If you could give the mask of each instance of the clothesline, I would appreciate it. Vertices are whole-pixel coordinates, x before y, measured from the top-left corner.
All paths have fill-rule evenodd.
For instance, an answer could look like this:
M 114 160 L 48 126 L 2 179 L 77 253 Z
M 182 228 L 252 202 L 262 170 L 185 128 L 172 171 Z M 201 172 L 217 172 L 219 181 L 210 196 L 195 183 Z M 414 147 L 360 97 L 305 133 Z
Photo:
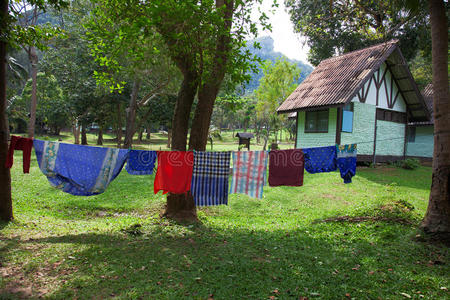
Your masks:
M 302 186 L 304 169 L 311 173 L 330 172 L 339 169 L 345 184 L 349 183 L 356 172 L 356 144 L 312 148 L 265 151 L 238 151 L 216 152 L 192 151 L 153 151 L 95 147 L 16 137 L 20 141 L 32 141 L 30 148 L 34 146 L 39 167 L 52 186 L 72 195 L 90 196 L 103 193 L 109 185 L 119 174 L 126 163 L 126 171 L 132 175 L 151 175 L 157 161 L 156 175 L 154 181 L 154 192 L 162 191 L 177 194 L 192 193 L 197 206 L 227 204 L 228 193 L 243 193 L 252 197 L 261 198 L 264 184 L 268 181 L 270 186 Z M 8 157 L 13 157 L 14 146 L 9 149 Z M 229 183 L 231 160 L 232 166 L 231 187 Z

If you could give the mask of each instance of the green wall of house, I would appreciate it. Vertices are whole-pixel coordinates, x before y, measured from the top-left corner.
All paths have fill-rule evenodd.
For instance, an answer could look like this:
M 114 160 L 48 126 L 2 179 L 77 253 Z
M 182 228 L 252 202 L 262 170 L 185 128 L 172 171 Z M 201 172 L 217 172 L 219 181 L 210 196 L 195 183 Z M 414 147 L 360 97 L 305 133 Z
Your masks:
M 365 155 L 373 155 L 374 130 L 376 111 L 376 106 L 366 103 L 354 102 L 353 128 L 351 133 L 345 132 L 341 132 L 341 144 L 345 144 L 358 143 L 358 154 Z M 403 156 L 404 150 L 405 124 L 385 121 L 377 121 L 377 138 L 376 155 Z M 297 147 L 302 148 L 327 146 L 335 144 L 337 109 L 332 107 L 329 111 L 328 133 L 304 133 L 305 121 L 305 111 L 298 112 Z M 417 153 L 418 148 L 423 149 L 422 137 L 417 137 L 417 145 L 413 145 L 411 149 L 411 153 Z M 427 153 L 428 150 L 421 150 Z M 423 141 L 424 144 L 429 142 Z
M 304 148 L 315 147 L 328 146 L 335 145 L 336 124 L 337 114 L 337 108 L 330 108 L 329 110 L 328 133 L 305 133 L 305 111 L 298 112 L 297 143 L 297 148 Z
M 416 129 L 415 142 L 407 142 L 407 156 L 427 157 L 430 158 L 433 156 L 434 138 L 434 130 L 433 126 L 417 126 Z
M 405 124 L 396 123 L 394 122 L 382 121 L 378 120 L 377 123 L 377 136 L 376 155 L 404 156 L 405 131 Z
M 373 147 L 375 119 L 376 110 L 376 106 L 368 104 L 357 102 L 353 102 L 354 107 L 353 122 L 353 130 L 351 133 L 343 132 L 341 134 L 341 144 L 347 144 L 356 143 L 358 144 L 357 149 L 358 154 L 370 155 L 373 154 Z

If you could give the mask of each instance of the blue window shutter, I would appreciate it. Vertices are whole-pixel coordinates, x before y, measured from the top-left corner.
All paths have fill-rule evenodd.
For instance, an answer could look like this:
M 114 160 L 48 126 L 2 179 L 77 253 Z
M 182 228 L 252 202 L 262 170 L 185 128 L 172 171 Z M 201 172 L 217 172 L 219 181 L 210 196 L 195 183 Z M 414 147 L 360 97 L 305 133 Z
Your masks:
M 351 111 L 343 111 L 342 128 L 342 132 L 352 132 L 353 124 L 353 112 Z

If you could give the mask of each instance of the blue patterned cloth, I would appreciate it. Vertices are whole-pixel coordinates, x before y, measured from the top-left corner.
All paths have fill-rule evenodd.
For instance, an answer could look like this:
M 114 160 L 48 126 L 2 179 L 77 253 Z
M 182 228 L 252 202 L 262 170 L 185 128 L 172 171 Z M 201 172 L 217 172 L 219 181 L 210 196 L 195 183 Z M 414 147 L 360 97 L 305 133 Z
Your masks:
M 191 186 L 191 193 L 193 196 L 197 206 L 206 206 L 227 204 L 228 198 L 228 182 L 230 167 L 230 152 L 194 152 L 194 162 Z
M 344 183 L 352 183 L 352 178 L 356 173 L 357 149 L 357 144 L 350 144 L 348 145 L 336 145 L 337 155 L 337 164 L 340 171 L 341 176 L 344 180 Z
M 69 194 L 83 196 L 89 196 L 103 193 L 111 181 L 115 179 L 120 172 L 128 156 L 129 150 L 85 146 L 38 140 L 34 139 L 34 146 L 37 159 L 40 169 L 47 178 L 51 185 Z
M 336 146 L 329 146 L 325 147 L 321 147 L 311 148 L 302 149 L 304 154 L 305 165 L 305 169 L 310 173 L 331 172 L 337 170 L 336 157 Z
M 127 162 L 126 169 L 129 174 L 134 175 L 149 175 L 153 173 L 153 171 L 157 157 L 157 152 L 155 151 L 131 150 L 130 149 L 129 156 Z

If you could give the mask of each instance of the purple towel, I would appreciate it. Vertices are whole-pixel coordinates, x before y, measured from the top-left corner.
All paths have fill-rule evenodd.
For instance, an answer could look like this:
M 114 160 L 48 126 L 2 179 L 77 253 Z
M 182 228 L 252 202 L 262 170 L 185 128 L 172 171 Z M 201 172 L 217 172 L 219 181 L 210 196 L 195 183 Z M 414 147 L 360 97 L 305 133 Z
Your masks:
M 291 149 L 289 150 L 278 150 L 270 151 L 269 156 L 269 177 L 268 181 L 270 186 L 303 186 L 304 164 L 304 157 L 302 149 Z

